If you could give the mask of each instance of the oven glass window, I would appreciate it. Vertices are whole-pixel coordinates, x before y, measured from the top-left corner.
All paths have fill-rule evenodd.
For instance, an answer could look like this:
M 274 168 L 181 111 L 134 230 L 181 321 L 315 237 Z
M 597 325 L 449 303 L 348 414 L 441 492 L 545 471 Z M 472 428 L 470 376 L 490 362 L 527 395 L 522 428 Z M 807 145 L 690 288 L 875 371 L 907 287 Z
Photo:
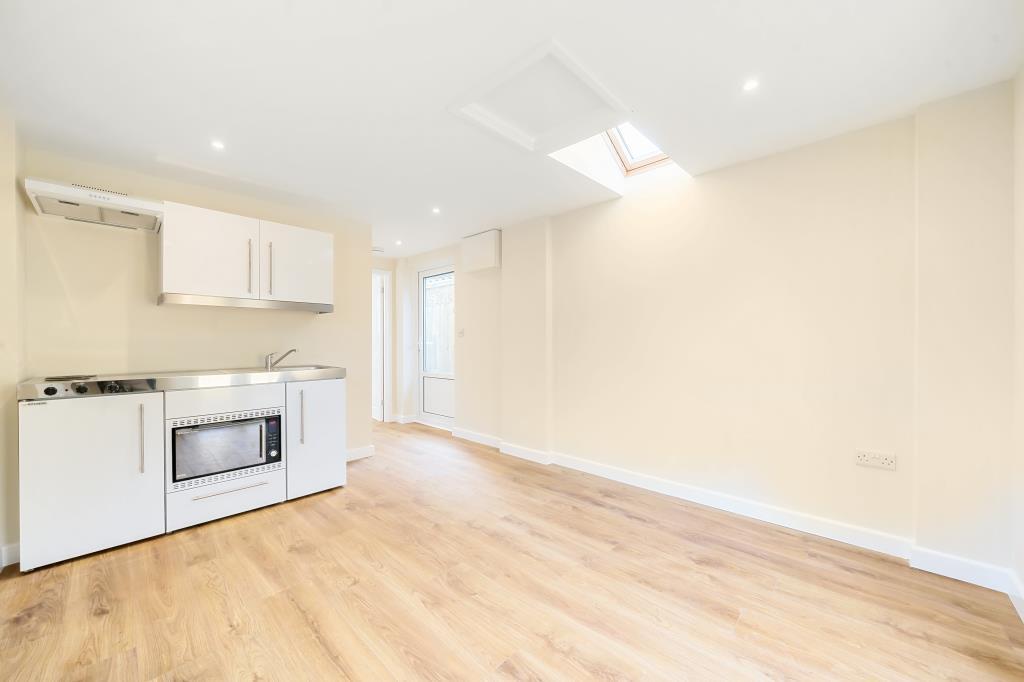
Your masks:
M 265 464 L 265 419 L 251 419 L 178 428 L 173 429 L 173 468 L 174 482 Z

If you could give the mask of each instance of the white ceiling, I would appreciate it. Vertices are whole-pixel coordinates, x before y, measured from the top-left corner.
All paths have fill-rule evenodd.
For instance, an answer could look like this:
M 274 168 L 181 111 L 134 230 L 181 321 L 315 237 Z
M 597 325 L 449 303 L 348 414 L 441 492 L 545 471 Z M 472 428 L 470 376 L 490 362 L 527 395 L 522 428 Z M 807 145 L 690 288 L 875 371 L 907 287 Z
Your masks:
M 26 136 L 34 142 L 153 172 L 306 196 L 338 206 L 350 216 L 373 224 L 374 242 L 391 255 L 405 255 L 448 243 L 463 235 L 612 198 L 615 194 L 543 154 L 512 143 L 453 113 L 454 107 L 541 45 L 556 40 L 595 81 L 630 112 L 627 117 L 693 175 L 908 113 L 921 103 L 1012 76 L 1021 58 L 1021 3 L 1014 0 L 670 0 L 663 1 L 549 0 L 99 0 L 3 0 L 0 4 L 0 102 L 13 109 Z M 762 87 L 747 95 L 739 86 L 749 77 L 758 77 Z M 217 153 L 208 142 L 222 138 L 227 149 Z M 580 139 L 597 132 L 580 128 Z

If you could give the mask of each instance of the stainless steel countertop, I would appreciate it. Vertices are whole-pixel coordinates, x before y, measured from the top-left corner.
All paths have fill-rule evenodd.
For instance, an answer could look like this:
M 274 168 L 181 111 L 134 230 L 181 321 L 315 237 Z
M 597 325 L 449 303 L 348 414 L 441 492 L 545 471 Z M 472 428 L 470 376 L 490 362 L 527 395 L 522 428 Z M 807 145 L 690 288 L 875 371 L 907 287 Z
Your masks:
M 319 365 L 301 365 L 297 366 L 281 366 L 268 370 L 261 368 L 198 370 L 171 372 L 154 372 L 133 374 L 85 375 L 33 378 L 18 384 L 17 400 L 47 400 L 85 397 L 110 394 L 169 391 L 319 380 L 345 378 L 347 371 L 343 368 Z

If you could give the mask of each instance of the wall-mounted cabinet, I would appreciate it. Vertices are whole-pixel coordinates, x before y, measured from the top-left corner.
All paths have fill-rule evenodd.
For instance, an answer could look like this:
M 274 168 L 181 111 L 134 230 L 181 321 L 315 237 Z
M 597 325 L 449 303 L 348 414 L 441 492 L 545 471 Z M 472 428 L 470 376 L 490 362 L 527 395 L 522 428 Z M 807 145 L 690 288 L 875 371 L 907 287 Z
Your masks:
M 333 312 L 333 234 L 191 206 L 166 202 L 161 240 L 161 303 L 175 303 L 245 307 L 290 308 L 324 312 Z
M 261 220 L 259 225 L 260 235 L 260 299 L 277 301 L 300 301 L 314 303 L 329 304 L 333 302 L 333 234 Z

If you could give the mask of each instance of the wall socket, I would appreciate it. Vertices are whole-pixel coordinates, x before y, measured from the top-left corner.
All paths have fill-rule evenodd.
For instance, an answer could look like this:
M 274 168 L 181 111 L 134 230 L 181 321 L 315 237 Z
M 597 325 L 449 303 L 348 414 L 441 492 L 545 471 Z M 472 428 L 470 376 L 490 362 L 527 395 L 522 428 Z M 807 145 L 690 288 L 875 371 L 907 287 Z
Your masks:
M 856 456 L 855 463 L 860 466 L 884 469 L 889 470 L 896 470 L 896 458 L 895 454 L 866 451 L 857 451 Z

